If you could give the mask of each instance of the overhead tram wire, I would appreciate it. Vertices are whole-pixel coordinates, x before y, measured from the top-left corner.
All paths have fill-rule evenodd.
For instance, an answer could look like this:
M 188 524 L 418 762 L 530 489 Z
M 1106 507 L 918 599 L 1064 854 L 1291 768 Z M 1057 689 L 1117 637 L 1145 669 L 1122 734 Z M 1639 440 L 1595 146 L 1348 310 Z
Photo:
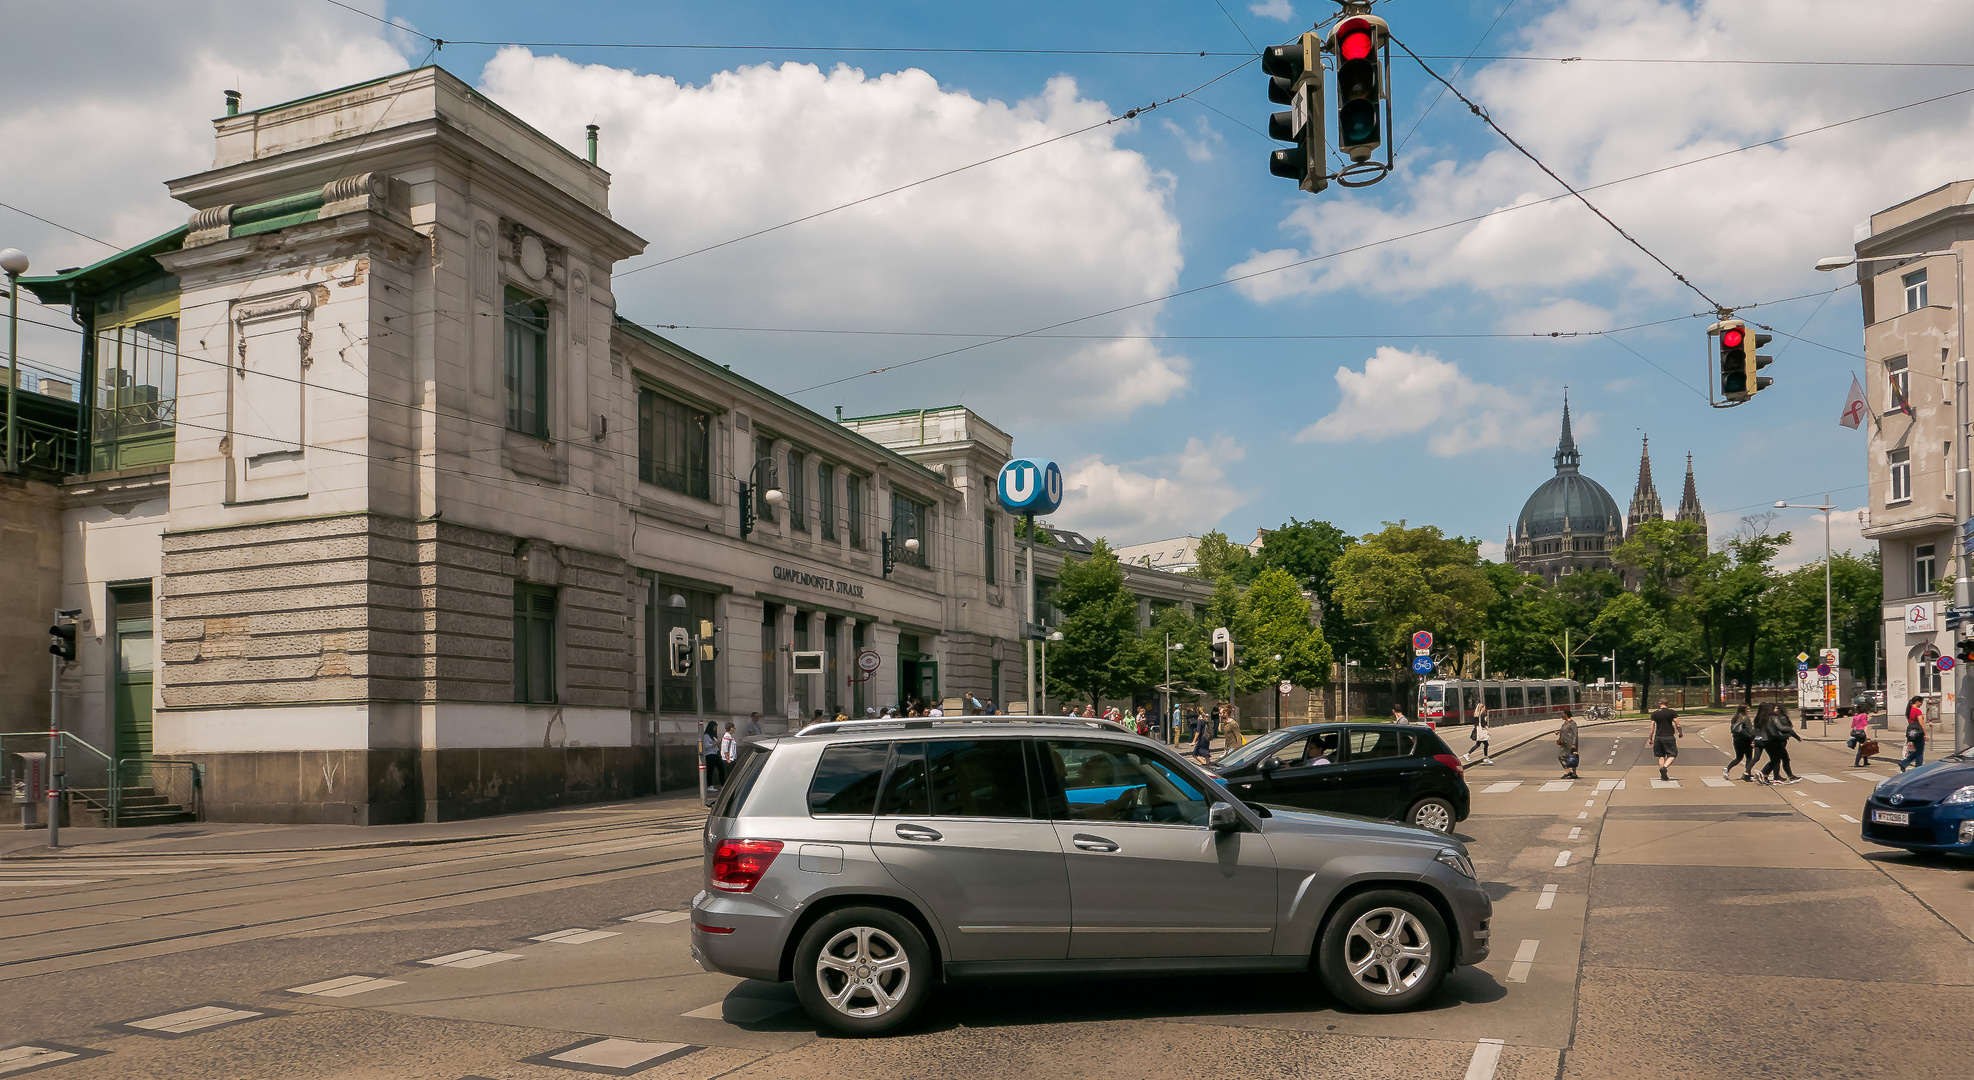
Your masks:
M 1489 26 L 1470 51 L 1454 69 L 1454 77 L 1458 78 L 1464 70 L 1467 63 L 1472 61 L 1480 48 L 1492 34 L 1498 24 L 1519 0 L 1506 0 Z M 1441 90 L 1422 112 L 1405 135 L 1394 147 L 1394 154 L 1402 153 L 1403 148 L 1441 101 L 1446 93 L 1446 87 L 1442 86 Z
M 932 175 L 719 242 L 613 274 L 613 282 L 629 275 L 669 264 L 825 216 L 1064 140 L 1116 123 L 1132 119 L 1167 104 L 1186 99 L 1246 67 L 1248 61 L 1244 61 L 1186 92 L 1114 115 L 1102 121 Z

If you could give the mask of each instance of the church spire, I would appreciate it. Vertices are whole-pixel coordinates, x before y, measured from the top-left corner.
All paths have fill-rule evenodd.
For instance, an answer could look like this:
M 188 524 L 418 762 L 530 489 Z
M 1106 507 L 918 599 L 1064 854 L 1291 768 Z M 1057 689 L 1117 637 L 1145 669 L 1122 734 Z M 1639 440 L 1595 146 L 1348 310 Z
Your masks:
M 1706 517 L 1698 499 L 1692 463 L 1692 456 L 1690 451 L 1687 455 L 1687 465 L 1683 495 L 1676 514 L 1676 520 L 1698 523 L 1704 531 L 1706 524 Z
M 1564 403 L 1559 444 L 1554 456 L 1556 470 L 1559 474 L 1577 471 L 1581 458 L 1572 434 L 1567 389 L 1565 388 Z
M 1647 520 L 1663 520 L 1665 515 L 1663 506 L 1652 476 L 1649 454 L 1649 434 L 1643 440 L 1638 480 L 1629 508 L 1625 537 L 1628 541 L 1634 536 L 1641 523 Z

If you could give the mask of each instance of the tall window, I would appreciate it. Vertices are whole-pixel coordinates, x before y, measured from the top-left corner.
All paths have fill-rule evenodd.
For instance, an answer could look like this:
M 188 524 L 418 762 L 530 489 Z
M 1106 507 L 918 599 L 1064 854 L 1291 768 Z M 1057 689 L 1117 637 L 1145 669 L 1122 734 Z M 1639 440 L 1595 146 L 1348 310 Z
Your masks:
M 990 508 L 984 515 L 985 521 L 983 543 L 984 573 L 985 582 L 990 585 L 997 584 L 997 557 L 996 514 Z
M 1906 356 L 1899 356 L 1886 361 L 1890 397 L 1885 412 L 1896 412 L 1906 408 L 1910 399 L 1908 363 Z
M 788 474 L 786 478 L 785 494 L 790 512 L 791 525 L 796 529 L 807 531 L 806 486 L 806 453 L 790 450 L 788 454 Z
M 1923 269 L 1902 276 L 1906 313 L 1928 306 L 1927 271 Z
M 649 660 L 659 683 L 658 703 L 661 713 L 693 714 L 696 707 L 692 676 L 671 675 L 669 643 L 671 632 L 675 627 L 684 629 L 688 635 L 700 634 L 704 623 L 714 623 L 717 598 L 715 593 L 685 587 L 661 577 L 655 581 L 654 593 L 655 632 L 651 634 Z M 716 709 L 717 659 L 707 660 L 703 647 L 695 662 L 704 708 L 710 713 Z M 670 598 L 674 594 L 686 600 L 685 608 L 671 607 Z
M 104 470 L 167 462 L 173 460 L 178 322 L 176 317 L 161 317 L 97 331 L 96 359 L 98 371 L 93 429 L 93 469 Z
M 846 477 L 846 502 L 848 541 L 852 548 L 862 549 L 865 544 L 864 523 L 865 509 L 864 479 L 855 473 L 848 473 Z
M 817 471 L 818 487 L 818 508 L 819 530 L 823 539 L 832 541 L 836 540 L 836 471 L 834 466 L 828 463 L 819 463 Z
M 768 502 L 765 496 L 767 489 L 776 486 L 773 452 L 773 438 L 766 436 L 755 436 L 755 465 L 753 487 L 755 502 L 755 515 L 757 520 L 771 522 L 775 520 L 772 503 Z
M 928 538 L 930 506 L 895 491 L 892 498 L 892 523 L 891 536 L 893 556 L 896 562 L 925 568 L 929 566 Z M 915 552 L 908 549 L 905 542 L 912 539 L 918 540 L 918 548 Z
M 1937 574 L 1936 549 L 1932 543 L 1914 546 L 1912 585 L 1912 593 L 1916 595 L 1925 594 L 1934 591 L 1933 583 Z
M 711 418 L 709 414 L 647 389 L 640 389 L 639 396 L 639 476 L 642 481 L 702 499 L 710 499 L 710 477 L 709 458 Z
M 513 637 L 515 701 L 527 703 L 555 703 L 555 628 L 556 590 L 551 587 L 516 582 L 514 594 Z
M 1897 449 L 1887 453 L 1890 479 L 1889 505 L 1908 501 L 1911 497 L 1909 449 Z
M 546 303 L 511 288 L 506 291 L 505 316 L 505 391 L 508 429 L 544 439 L 549 437 L 547 392 L 548 380 L 548 312 Z

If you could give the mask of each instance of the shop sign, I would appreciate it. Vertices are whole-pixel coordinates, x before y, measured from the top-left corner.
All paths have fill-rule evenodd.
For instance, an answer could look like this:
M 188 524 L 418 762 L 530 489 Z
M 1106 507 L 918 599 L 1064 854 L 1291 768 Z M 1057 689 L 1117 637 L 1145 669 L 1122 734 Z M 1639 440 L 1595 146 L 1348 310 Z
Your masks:
M 793 567 L 775 566 L 772 573 L 774 580 L 812 588 L 822 591 L 857 599 L 864 598 L 864 585 L 802 571 Z

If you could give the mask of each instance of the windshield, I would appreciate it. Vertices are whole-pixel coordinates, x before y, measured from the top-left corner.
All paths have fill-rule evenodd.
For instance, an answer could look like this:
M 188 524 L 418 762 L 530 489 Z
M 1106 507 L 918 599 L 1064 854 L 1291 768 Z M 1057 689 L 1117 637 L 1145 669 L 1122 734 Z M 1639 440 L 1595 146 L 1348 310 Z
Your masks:
M 1432 702 L 1438 702 L 1442 701 L 1444 692 L 1443 687 L 1436 685 L 1428 684 L 1425 688 L 1425 700 Z
M 1256 739 L 1219 759 L 1216 765 L 1221 768 L 1237 768 L 1272 756 L 1298 733 L 1293 730 L 1272 733 Z

